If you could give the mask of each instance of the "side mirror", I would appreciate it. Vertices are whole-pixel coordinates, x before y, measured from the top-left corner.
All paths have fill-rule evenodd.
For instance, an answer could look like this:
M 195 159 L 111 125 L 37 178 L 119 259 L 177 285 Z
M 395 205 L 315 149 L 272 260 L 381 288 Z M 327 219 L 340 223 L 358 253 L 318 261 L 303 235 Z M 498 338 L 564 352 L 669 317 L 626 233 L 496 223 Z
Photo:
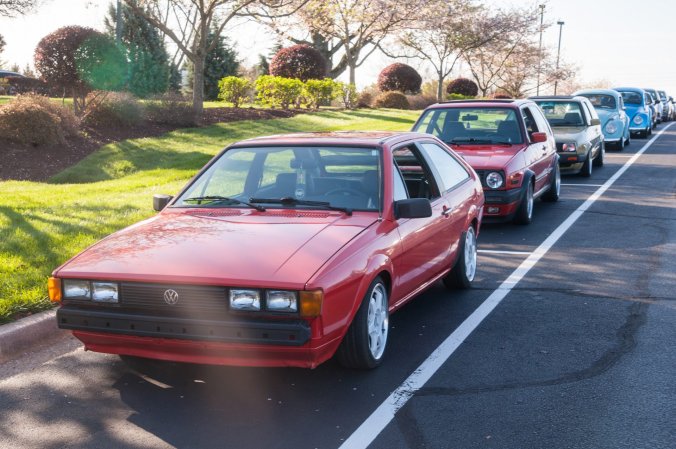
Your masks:
M 592 118 L 590 122 L 591 126 L 600 126 L 601 124 L 601 123 L 600 119 L 596 118 Z
M 153 199 L 153 209 L 158 212 L 164 209 L 167 205 L 173 198 L 174 197 L 170 195 L 160 194 L 154 194 Z
M 426 198 L 412 198 L 403 200 L 395 201 L 394 206 L 395 219 L 404 218 L 424 218 L 432 216 L 432 210 L 430 201 Z
M 534 132 L 536 133 L 532 133 L 531 138 L 532 143 L 540 143 L 547 142 L 547 134 L 544 132 Z

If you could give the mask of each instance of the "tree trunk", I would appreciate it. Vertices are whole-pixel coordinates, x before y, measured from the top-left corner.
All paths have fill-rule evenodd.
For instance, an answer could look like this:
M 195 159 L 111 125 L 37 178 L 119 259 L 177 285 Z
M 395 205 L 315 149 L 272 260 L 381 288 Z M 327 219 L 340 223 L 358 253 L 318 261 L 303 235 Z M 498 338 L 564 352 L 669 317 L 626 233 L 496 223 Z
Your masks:
M 356 77 L 355 75 L 356 67 L 354 63 L 355 62 L 350 62 L 349 65 L 349 84 L 356 85 Z
M 197 55 L 196 59 L 193 62 L 194 66 L 193 67 L 193 108 L 194 120 L 198 125 L 201 121 L 203 113 L 204 91 L 204 68 L 205 60 L 204 56 Z
M 444 78 L 445 78 L 441 72 L 437 73 L 438 77 L 437 96 L 437 101 L 441 102 L 442 100 L 443 102 L 443 84 Z

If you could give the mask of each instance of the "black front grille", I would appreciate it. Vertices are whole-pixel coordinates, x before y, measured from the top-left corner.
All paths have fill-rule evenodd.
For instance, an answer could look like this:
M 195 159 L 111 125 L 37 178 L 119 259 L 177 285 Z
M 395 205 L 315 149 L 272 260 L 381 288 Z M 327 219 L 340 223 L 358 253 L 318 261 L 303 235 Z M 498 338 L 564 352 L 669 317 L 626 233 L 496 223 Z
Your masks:
M 558 152 L 559 152 L 563 151 L 563 147 L 564 143 L 558 143 L 557 141 L 556 146 L 556 148 Z
M 227 313 L 228 307 L 227 288 L 219 286 L 170 285 L 156 284 L 131 283 L 121 283 L 120 288 L 120 308 L 149 309 L 162 313 L 187 315 L 196 314 L 203 316 Z M 175 303 L 170 303 L 165 300 L 165 291 L 174 290 L 177 294 Z
M 485 187 L 486 187 L 485 179 L 487 172 L 486 170 L 475 170 L 481 182 L 481 185 Z

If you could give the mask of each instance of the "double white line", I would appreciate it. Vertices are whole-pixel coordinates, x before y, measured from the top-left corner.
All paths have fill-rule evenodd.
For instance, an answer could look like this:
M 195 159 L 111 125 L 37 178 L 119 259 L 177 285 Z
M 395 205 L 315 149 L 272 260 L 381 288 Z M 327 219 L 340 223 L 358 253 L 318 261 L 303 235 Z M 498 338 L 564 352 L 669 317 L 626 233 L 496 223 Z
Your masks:
M 591 206 L 601 195 L 617 181 L 655 141 L 659 136 L 674 123 L 670 123 L 650 140 L 617 171 L 612 177 L 597 190 L 563 222 L 555 230 L 539 247 L 535 249 L 517 269 L 445 340 L 429 356 L 402 384 L 389 395 L 386 399 L 356 430 L 340 447 L 340 449 L 362 449 L 370 445 L 386 426 L 393 420 L 395 415 L 408 401 L 436 372 L 478 326 L 565 233 Z

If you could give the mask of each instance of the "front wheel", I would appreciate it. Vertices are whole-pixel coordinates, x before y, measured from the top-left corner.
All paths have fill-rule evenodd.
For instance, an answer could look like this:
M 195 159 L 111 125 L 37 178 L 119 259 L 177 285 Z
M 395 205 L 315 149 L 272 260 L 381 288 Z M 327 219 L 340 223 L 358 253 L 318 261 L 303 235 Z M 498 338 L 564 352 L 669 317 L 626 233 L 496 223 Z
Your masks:
M 515 223 L 523 225 L 527 225 L 531 223 L 534 205 L 534 197 L 533 199 L 534 190 L 533 183 L 529 181 L 518 209 L 514 218 Z
M 337 352 L 338 361 L 345 367 L 357 369 L 371 369 L 376 367 L 381 363 L 386 346 L 389 327 L 389 314 L 388 309 L 389 305 L 387 289 L 381 278 L 377 277 L 370 286 Z
M 461 246 L 459 249 L 460 254 L 453 268 L 443 279 L 444 285 L 448 288 L 454 288 L 465 289 L 470 288 L 476 274 L 477 260 L 477 239 L 475 229 L 471 224 L 461 237 Z

